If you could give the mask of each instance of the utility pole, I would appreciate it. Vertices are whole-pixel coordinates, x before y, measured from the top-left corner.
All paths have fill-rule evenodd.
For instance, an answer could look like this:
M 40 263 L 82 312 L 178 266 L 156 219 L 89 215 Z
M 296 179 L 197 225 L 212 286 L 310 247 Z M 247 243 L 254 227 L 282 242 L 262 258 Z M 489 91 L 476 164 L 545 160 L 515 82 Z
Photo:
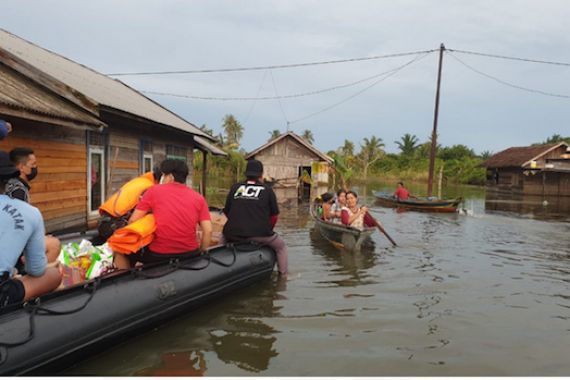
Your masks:
M 430 155 L 429 173 L 428 182 L 428 188 L 427 195 L 432 196 L 433 181 L 435 165 L 435 160 L 437 145 L 437 129 L 438 119 L 439 105 L 440 91 L 442 68 L 442 64 L 443 54 L 445 47 L 443 43 L 441 43 L 440 48 L 438 73 L 434 113 L 434 118 L 432 136 Z

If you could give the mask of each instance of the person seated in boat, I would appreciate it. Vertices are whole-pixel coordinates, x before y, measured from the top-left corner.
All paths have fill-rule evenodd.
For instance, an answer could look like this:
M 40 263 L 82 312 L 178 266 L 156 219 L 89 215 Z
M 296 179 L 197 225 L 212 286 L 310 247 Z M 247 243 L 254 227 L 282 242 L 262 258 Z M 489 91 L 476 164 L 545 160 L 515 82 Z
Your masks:
M 12 178 L 6 183 L 5 194 L 12 198 L 21 200 L 27 203 L 32 203 L 29 192 L 31 188 L 30 182 L 35 179 L 38 173 L 37 163 L 37 159 L 32 148 L 24 147 L 18 147 L 13 149 L 9 153 L 10 159 L 14 165 L 19 170 L 20 174 L 17 178 Z M 46 255 L 49 263 L 55 262 L 59 256 L 61 245 L 60 240 L 51 235 L 45 235 L 45 239 Z M 25 274 L 24 256 L 22 256 L 16 267 L 20 273 Z
M 336 221 L 340 222 L 342 208 L 346 206 L 346 190 L 341 188 L 342 189 L 337 190 L 336 194 L 336 198 L 331 208 L 332 220 L 332 221 Z
M 366 206 L 359 207 L 358 202 L 358 196 L 356 192 L 352 191 L 347 191 L 346 195 L 347 203 L 341 212 L 341 223 L 361 230 L 367 227 L 374 227 L 378 225 L 382 227 L 381 223 L 370 215 Z
M 332 207 L 334 203 L 334 198 L 333 194 L 327 192 L 323 194 L 319 197 L 322 199 L 322 212 L 321 219 L 325 221 L 331 221 L 333 220 L 335 216 L 332 212 Z
M 115 266 L 121 269 L 126 269 L 138 262 L 147 263 L 162 261 L 174 258 L 192 257 L 199 255 L 209 247 L 212 231 L 212 227 L 208 205 L 204 197 L 185 184 L 189 171 L 188 166 L 182 160 L 168 159 L 161 163 L 160 168 L 161 174 L 160 185 L 150 187 L 145 193 L 129 219 L 129 224 L 141 219 L 152 212 L 156 223 L 156 229 L 154 238 L 148 247 L 134 254 L 126 255 L 115 251 Z M 198 225 L 202 228 L 201 241 L 197 242 L 196 226 Z
M 286 276 L 288 271 L 288 257 L 287 246 L 281 237 L 273 231 L 278 219 L 279 211 L 276 195 L 272 189 L 262 182 L 263 172 L 263 164 L 257 160 L 248 160 L 245 173 L 246 180 L 233 185 L 228 193 L 225 204 L 224 211 L 228 219 L 223 229 L 223 235 L 225 242 L 236 242 L 249 240 L 267 245 L 276 251 L 278 270 L 281 275 Z
M 406 200 L 411 197 L 410 193 L 405 187 L 403 182 L 398 182 L 396 191 L 394 192 L 393 196 L 398 200 Z
M 8 180 L 18 177 L 20 172 L 10 160 L 8 153 L 0 150 L 0 303 L 0 309 L 9 305 L 19 303 L 39 296 L 54 290 L 61 283 L 61 274 L 58 267 L 48 267 L 47 258 L 45 252 L 44 223 L 40 211 L 36 208 L 21 200 L 11 198 L 4 193 Z M 24 251 L 26 275 L 22 276 L 14 276 L 14 269 L 22 253 Z

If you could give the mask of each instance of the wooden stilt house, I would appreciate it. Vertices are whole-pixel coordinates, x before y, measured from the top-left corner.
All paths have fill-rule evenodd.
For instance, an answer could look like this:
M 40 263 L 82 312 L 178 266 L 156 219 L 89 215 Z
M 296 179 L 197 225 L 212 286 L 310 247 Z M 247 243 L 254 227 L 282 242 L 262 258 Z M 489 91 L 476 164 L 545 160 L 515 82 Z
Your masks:
M 42 211 L 48 232 L 85 228 L 95 222 L 98 216 L 97 210 L 102 201 L 130 179 L 149 170 L 166 158 L 183 159 L 191 169 L 194 149 L 217 155 L 226 154 L 212 143 L 214 139 L 189 122 L 125 84 L 42 48 L 0 29 L 0 118 L 12 123 L 14 130 L 6 139 L 0 142 L 0 149 L 7 151 L 17 146 L 25 146 L 34 149 L 38 162 L 39 175 L 31 184 L 31 203 Z
M 487 189 L 493 191 L 516 194 L 548 196 L 570 196 L 570 148 L 569 144 L 563 142 L 555 144 L 509 148 L 492 156 L 483 164 L 487 169 Z
M 320 151 L 296 134 L 292 132 L 287 132 L 268 142 L 246 155 L 245 159 L 256 159 L 262 162 L 264 166 L 264 175 L 266 179 L 274 183 L 273 187 L 280 202 L 290 201 L 299 199 L 305 201 L 313 198 L 327 190 L 329 185 L 329 169 L 333 159 Z

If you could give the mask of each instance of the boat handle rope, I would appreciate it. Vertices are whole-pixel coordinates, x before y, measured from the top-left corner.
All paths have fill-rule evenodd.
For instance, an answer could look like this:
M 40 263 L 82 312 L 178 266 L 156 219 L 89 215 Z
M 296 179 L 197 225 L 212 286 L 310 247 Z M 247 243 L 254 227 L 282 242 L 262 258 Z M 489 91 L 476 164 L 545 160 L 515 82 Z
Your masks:
M 90 302 L 93 298 L 100 280 L 99 278 L 90 284 L 93 284 L 91 288 L 89 286 L 90 282 L 83 287 L 90 293 L 84 304 L 74 309 L 63 311 L 52 310 L 41 306 L 41 302 L 39 297 L 24 303 L 23 307 L 29 314 L 29 329 L 28 336 L 20 341 L 10 342 L 0 342 L 0 365 L 4 364 L 8 357 L 8 353 L 7 348 L 16 347 L 27 343 L 33 339 L 35 335 L 35 315 L 66 315 L 75 313 L 84 309 Z

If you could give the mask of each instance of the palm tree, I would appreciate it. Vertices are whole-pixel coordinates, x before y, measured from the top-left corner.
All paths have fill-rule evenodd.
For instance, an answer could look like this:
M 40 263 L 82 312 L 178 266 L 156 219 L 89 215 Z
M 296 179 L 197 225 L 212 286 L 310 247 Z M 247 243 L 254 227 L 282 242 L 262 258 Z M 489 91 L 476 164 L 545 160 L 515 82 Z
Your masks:
M 363 139 L 363 144 L 361 144 L 361 150 L 358 156 L 359 160 L 362 162 L 363 168 L 363 176 L 365 180 L 366 180 L 369 167 L 383 156 L 384 153 L 383 148 L 385 146 L 381 138 L 374 137 L 373 135 L 370 139 L 366 138 Z
M 233 115 L 229 114 L 224 117 L 222 127 L 226 134 L 226 144 L 234 146 L 237 148 L 239 145 L 240 141 L 243 136 L 243 126 L 237 120 Z
M 348 157 L 354 156 L 354 143 L 346 139 L 345 138 L 343 146 L 340 149 L 341 152 L 343 156 Z
M 277 138 L 281 135 L 281 132 L 277 129 L 275 129 L 269 132 L 270 136 L 269 140 L 267 141 L 271 141 Z
M 401 151 L 402 155 L 407 156 L 413 156 L 413 155 L 418 147 L 418 138 L 414 135 L 407 133 L 401 137 L 401 141 L 395 141 L 395 143 Z
M 482 160 L 486 160 L 490 158 L 493 154 L 491 151 L 487 150 L 486 150 L 482 152 L 481 153 L 479 156 Z
M 314 137 L 312 133 L 312 131 L 308 130 L 304 130 L 302 135 L 301 137 L 308 143 L 312 145 L 314 142 Z

